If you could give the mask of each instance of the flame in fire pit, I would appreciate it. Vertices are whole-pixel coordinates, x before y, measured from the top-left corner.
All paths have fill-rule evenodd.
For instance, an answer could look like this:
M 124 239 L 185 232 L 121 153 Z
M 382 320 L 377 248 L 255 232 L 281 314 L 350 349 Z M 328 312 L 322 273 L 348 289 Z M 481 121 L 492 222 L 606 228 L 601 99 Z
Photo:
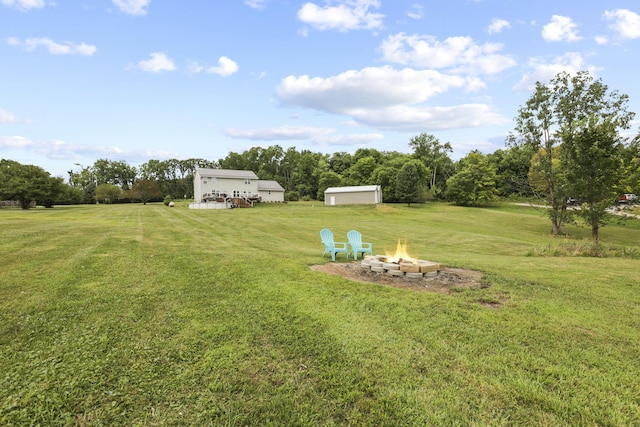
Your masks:
M 413 258 L 407 254 L 407 246 L 406 242 L 402 243 L 399 239 L 398 241 L 395 253 L 387 252 L 385 249 L 386 262 L 397 263 L 403 262 L 407 262 L 417 264 L 417 259 Z

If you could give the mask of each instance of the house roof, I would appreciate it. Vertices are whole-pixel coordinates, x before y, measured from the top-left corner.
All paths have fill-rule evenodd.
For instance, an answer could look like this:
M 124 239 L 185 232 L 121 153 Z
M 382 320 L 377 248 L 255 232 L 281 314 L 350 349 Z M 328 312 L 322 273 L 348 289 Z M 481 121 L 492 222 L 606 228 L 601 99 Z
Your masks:
M 369 192 L 378 191 L 381 187 L 378 185 L 368 185 L 364 186 L 354 186 L 334 187 L 330 187 L 325 190 L 325 193 L 344 193 L 365 192 Z
M 258 176 L 254 172 L 250 170 L 237 170 L 217 169 L 203 168 L 199 168 L 195 171 L 204 177 L 227 178 L 250 179 L 258 180 Z
M 284 191 L 284 189 L 277 181 L 263 180 L 259 180 L 258 183 L 258 191 Z

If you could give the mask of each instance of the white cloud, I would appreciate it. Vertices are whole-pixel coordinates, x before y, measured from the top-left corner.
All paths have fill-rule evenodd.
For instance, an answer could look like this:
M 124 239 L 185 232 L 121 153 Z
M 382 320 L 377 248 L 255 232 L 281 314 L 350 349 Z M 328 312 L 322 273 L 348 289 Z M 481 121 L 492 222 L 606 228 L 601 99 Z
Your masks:
M 34 141 L 21 136 L 0 136 L 0 148 L 29 151 L 37 153 L 51 159 L 78 159 L 84 156 L 110 156 L 122 154 L 123 150 L 117 147 L 97 147 L 84 145 L 72 144 L 61 140 L 43 141 Z
M 320 145 L 353 145 L 364 144 L 383 139 L 383 135 L 376 133 L 341 135 L 336 135 L 336 129 L 330 128 L 322 128 L 302 126 L 283 126 L 279 127 L 259 129 L 242 129 L 228 128 L 223 131 L 226 135 L 232 138 L 265 141 L 298 140 L 308 141 Z
M 354 119 L 360 123 L 384 129 L 404 131 L 427 131 L 468 128 L 501 124 L 507 123 L 511 120 L 493 110 L 491 106 L 484 104 L 463 104 L 454 106 L 421 106 L 399 105 L 386 108 L 374 109 L 365 109 L 351 112 Z
M 340 114 L 366 106 L 370 109 L 408 103 L 412 104 L 423 102 L 436 95 L 451 89 L 476 89 L 478 85 L 477 79 L 443 74 L 433 70 L 415 70 L 408 68 L 397 70 L 387 66 L 383 67 L 370 67 L 359 70 L 352 70 L 327 78 L 303 76 L 289 76 L 282 80 L 277 89 L 278 98 L 285 103 Z
M 538 57 L 530 59 L 528 64 L 532 71 L 522 76 L 521 80 L 514 87 L 514 91 L 519 92 L 528 92 L 534 90 L 536 82 L 547 83 L 560 72 L 566 72 L 570 74 L 574 74 L 582 70 L 586 70 L 593 74 L 598 70 L 595 67 L 587 65 L 582 55 L 576 52 L 570 52 L 561 56 L 554 58 L 552 62 L 547 62 L 542 58 Z
M 124 151 L 118 147 L 97 147 L 84 145 L 74 144 L 61 140 L 54 140 L 49 142 L 41 144 L 38 151 L 52 159 L 75 159 L 87 156 L 93 156 L 97 155 L 102 156 L 114 156 L 121 155 Z
M 502 71 L 517 64 L 511 57 L 497 53 L 503 48 L 503 44 L 493 43 L 480 44 L 469 37 L 451 37 L 441 42 L 430 36 L 408 35 L 401 33 L 387 37 L 382 43 L 380 48 L 383 54 L 383 59 L 388 62 L 406 65 L 410 65 L 421 68 L 434 68 L 439 69 L 448 68 L 455 72 L 494 74 Z
M 310 140 L 325 136 L 335 131 L 334 129 L 299 126 L 283 126 L 274 128 L 258 129 L 242 129 L 228 128 L 223 131 L 227 136 L 234 138 L 238 138 L 254 140 L 272 141 L 279 140 Z
M 501 33 L 503 29 L 512 27 L 511 26 L 511 24 L 507 21 L 503 19 L 494 18 L 487 29 L 488 34 L 492 34 Z
M 372 67 L 356 71 L 349 71 L 327 78 L 303 76 L 289 76 L 282 80 L 276 91 L 278 97 L 285 104 L 309 108 L 328 113 L 350 116 L 356 122 L 387 129 L 411 130 L 430 129 L 443 129 L 500 123 L 504 119 L 500 115 L 492 111 L 491 107 L 481 104 L 473 104 L 448 107 L 427 106 L 423 104 L 434 96 L 455 89 L 471 91 L 483 87 L 483 83 L 476 78 L 442 74 L 434 70 L 415 70 L 407 68 L 398 70 L 388 67 Z
M 144 61 L 140 61 L 137 65 L 144 71 L 158 73 L 164 71 L 174 71 L 176 67 L 173 61 L 164 54 L 165 53 L 159 52 L 150 53 L 151 59 Z
M 329 135 L 323 138 L 319 138 L 316 140 L 312 140 L 312 142 L 325 146 L 329 145 L 334 146 L 342 146 L 365 145 L 369 144 L 375 141 L 379 141 L 384 139 L 383 134 L 373 133 L 368 133 L 366 134 L 335 135 Z
M 50 54 L 57 55 L 67 54 L 70 55 L 76 55 L 91 56 L 97 51 L 97 47 L 93 45 L 89 45 L 83 42 L 79 44 L 68 42 L 59 43 L 47 38 L 28 38 L 23 41 L 15 37 L 9 37 L 6 42 L 12 46 L 20 46 L 28 51 L 32 51 L 36 50 L 38 46 L 44 46 Z
M 0 124 L 7 123 L 13 123 L 17 122 L 17 119 L 13 113 L 8 111 L 0 110 Z
M 619 36 L 624 39 L 631 39 L 640 38 L 640 15 L 627 9 L 616 9 L 618 10 L 606 11 L 604 15 L 607 20 L 612 21 L 610 28 L 619 34 Z
M 267 0 L 244 0 L 244 4 L 254 9 L 264 9 L 266 4 Z
M 45 0 L 0 0 L 0 4 L 1 4 L 7 7 L 16 9 L 22 11 L 27 11 L 33 9 L 41 8 L 45 7 Z
M 335 6 L 328 5 L 321 7 L 313 3 L 305 3 L 299 10 L 297 14 L 299 20 L 319 30 L 336 30 L 345 32 L 350 30 L 365 29 L 379 29 L 383 27 L 383 21 L 384 15 L 377 13 L 370 12 L 369 8 L 380 8 L 380 0 L 342 0 Z
M 26 138 L 19 136 L 0 136 L 0 147 L 8 149 L 27 149 L 33 147 L 35 144 L 30 140 Z
M 205 72 L 219 75 L 223 77 L 229 76 L 237 72 L 239 68 L 236 62 L 222 55 L 218 60 L 218 66 L 208 67 Z
M 550 23 L 544 26 L 542 32 L 542 36 L 545 41 L 552 42 L 561 42 L 559 41 L 574 42 L 579 40 L 582 38 L 578 35 L 577 28 L 577 24 L 574 23 L 571 18 L 558 15 L 553 15 Z
M 605 45 L 609 43 L 609 39 L 605 36 L 598 35 L 594 39 L 597 45 Z
M 0 136 L 0 150 L 23 152 L 20 156 L 28 159 L 38 155 L 51 160 L 69 162 L 76 162 L 93 161 L 97 158 L 108 158 L 114 160 L 124 160 L 131 164 L 139 164 L 152 159 L 164 160 L 189 157 L 184 154 L 148 149 L 126 151 L 116 146 L 101 146 L 76 144 L 57 139 L 44 141 L 35 141 L 22 136 Z M 62 170 L 68 170 L 65 165 Z
M 409 10 L 406 13 L 407 16 L 412 19 L 419 20 L 423 18 L 424 16 L 424 8 L 422 5 L 418 4 L 413 4 Z
M 147 9 L 150 4 L 151 0 L 112 0 L 114 5 L 115 5 L 124 13 L 136 16 L 147 15 Z
M 237 72 L 239 68 L 236 62 L 222 55 L 218 60 L 218 65 L 209 67 L 200 64 L 196 62 L 192 62 L 188 67 L 188 71 L 194 73 L 199 73 L 204 72 L 212 74 L 216 74 L 223 77 L 227 77 Z

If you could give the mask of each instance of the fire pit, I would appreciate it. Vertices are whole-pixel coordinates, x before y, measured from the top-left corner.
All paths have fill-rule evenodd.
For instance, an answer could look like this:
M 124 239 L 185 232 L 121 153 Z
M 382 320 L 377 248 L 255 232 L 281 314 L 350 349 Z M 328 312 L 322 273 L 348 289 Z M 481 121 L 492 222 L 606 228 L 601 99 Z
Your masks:
M 398 277 L 405 277 L 409 279 L 419 279 L 428 276 L 437 276 L 439 272 L 445 269 L 443 265 L 439 263 L 416 259 L 409 256 L 406 249 L 406 244 L 399 241 L 396 250 L 395 254 L 377 255 L 366 255 L 361 263 L 362 269 L 367 269 L 375 273 L 387 274 Z

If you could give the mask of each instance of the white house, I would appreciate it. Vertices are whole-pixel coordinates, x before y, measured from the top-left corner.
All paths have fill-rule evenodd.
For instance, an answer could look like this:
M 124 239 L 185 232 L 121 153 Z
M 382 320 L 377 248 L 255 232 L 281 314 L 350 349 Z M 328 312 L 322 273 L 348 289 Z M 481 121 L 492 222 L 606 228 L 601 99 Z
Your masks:
M 194 177 L 194 200 L 197 202 L 211 200 L 215 198 L 235 198 L 258 199 L 258 176 L 252 171 L 197 168 Z
M 324 196 L 324 203 L 329 206 L 351 204 L 375 204 L 382 203 L 382 190 L 380 185 L 368 185 L 366 186 L 356 186 L 334 187 L 330 187 L 325 190 Z
M 209 206 L 198 206 L 212 202 L 223 202 L 223 207 L 240 206 L 253 206 L 254 202 L 261 200 L 269 202 L 284 202 L 284 190 L 276 181 L 260 181 L 255 173 L 249 170 L 234 170 L 197 168 L 194 177 L 194 201 L 193 208 L 213 208 L 213 203 Z
M 284 188 L 276 181 L 262 180 L 258 180 L 258 193 L 260 197 L 260 202 L 284 202 Z

